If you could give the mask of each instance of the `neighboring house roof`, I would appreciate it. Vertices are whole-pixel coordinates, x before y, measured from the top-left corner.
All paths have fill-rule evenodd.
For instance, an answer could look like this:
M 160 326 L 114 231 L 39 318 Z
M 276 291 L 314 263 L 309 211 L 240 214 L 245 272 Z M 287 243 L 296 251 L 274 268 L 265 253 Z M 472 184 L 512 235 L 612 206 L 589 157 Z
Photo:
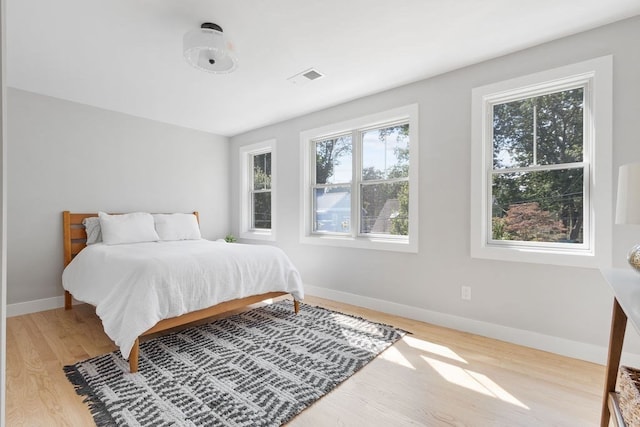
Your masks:
M 398 199 L 388 199 L 385 203 L 381 211 L 377 216 L 373 225 L 370 231 L 372 233 L 391 233 L 391 219 L 397 216 L 400 208 L 400 203 Z
M 366 232 L 374 233 L 387 234 L 391 232 L 391 219 L 397 216 L 400 209 L 400 203 L 398 199 L 388 199 L 385 203 L 380 212 L 374 217 L 369 217 L 365 215 L 365 229 L 368 228 L 367 225 L 373 223 Z M 351 208 L 350 192 L 330 192 L 319 195 L 316 200 L 316 209 L 319 214 L 331 212 L 349 212 Z
M 349 211 L 351 207 L 351 201 L 349 192 L 329 192 L 321 195 L 316 198 L 316 210 L 320 213 L 331 211 L 341 210 L 345 211 Z

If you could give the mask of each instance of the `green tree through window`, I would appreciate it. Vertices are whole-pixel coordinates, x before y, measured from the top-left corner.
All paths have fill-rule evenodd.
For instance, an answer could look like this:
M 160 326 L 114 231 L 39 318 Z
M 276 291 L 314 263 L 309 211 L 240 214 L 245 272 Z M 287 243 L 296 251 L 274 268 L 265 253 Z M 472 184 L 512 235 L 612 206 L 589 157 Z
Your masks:
M 375 129 L 364 132 L 363 139 L 363 166 L 362 181 L 363 207 L 362 232 L 377 231 L 387 234 L 407 236 L 409 232 L 409 131 L 409 124 L 405 123 L 397 125 Z M 378 163 L 374 160 L 367 161 L 368 152 L 375 152 L 376 146 L 381 147 L 390 152 L 381 169 L 371 165 Z M 378 141 L 371 140 L 368 147 L 364 142 L 368 133 Z M 380 224 L 382 215 L 385 219 L 384 226 Z
M 492 181 L 492 239 L 497 240 L 508 240 L 583 243 L 585 166 L 583 162 L 584 132 L 584 89 L 580 87 L 571 89 L 493 105 L 493 158 Z

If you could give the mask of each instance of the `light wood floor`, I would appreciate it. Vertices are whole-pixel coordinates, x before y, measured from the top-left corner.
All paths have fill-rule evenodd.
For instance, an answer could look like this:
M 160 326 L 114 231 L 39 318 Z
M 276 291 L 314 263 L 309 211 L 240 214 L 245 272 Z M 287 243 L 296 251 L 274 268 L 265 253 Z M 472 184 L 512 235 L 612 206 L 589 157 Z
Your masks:
M 490 426 L 598 426 L 604 367 L 498 341 L 318 298 L 308 297 L 304 302 L 357 315 L 396 326 L 412 332 L 344 383 L 293 420 L 290 426 Z M 93 421 L 88 410 L 65 377 L 61 366 L 114 350 L 115 346 L 105 335 L 92 307 L 78 304 L 71 312 L 58 309 L 7 319 L 7 426 L 92 426 Z

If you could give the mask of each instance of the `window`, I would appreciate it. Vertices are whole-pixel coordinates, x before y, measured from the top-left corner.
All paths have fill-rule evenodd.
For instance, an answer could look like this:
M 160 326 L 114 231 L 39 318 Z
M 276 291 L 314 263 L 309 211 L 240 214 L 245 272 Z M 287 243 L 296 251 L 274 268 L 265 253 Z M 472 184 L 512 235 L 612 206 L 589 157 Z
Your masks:
M 417 105 L 301 133 L 301 139 L 304 147 L 303 190 L 303 242 L 309 243 L 404 251 L 417 251 L 417 220 L 412 221 L 417 215 Z
M 242 185 L 240 237 L 251 239 L 267 239 L 272 241 L 275 237 L 274 228 L 273 201 L 275 182 L 274 172 L 275 168 L 275 140 L 265 142 L 240 148 L 241 180 Z
M 584 234 L 584 228 L 589 229 L 590 215 L 583 201 L 589 198 L 588 165 L 584 160 L 585 133 L 585 90 L 588 83 L 583 81 L 557 92 L 492 104 L 492 146 L 491 195 L 492 207 L 489 240 L 493 243 L 508 241 L 513 244 L 541 245 L 551 247 L 571 246 L 576 247 L 588 247 L 589 234 Z
M 351 234 L 351 207 L 352 157 L 352 141 L 351 134 L 313 141 L 315 156 L 315 183 L 313 187 L 313 233 L 336 233 Z
M 252 180 L 253 184 L 250 191 L 251 196 L 250 199 L 250 217 L 252 230 L 271 230 L 271 168 L 271 152 L 251 155 L 252 163 Z
M 611 198 L 607 189 L 611 183 L 611 58 L 604 58 L 477 89 L 473 92 L 474 134 L 472 152 L 474 168 L 472 186 L 472 255 L 476 257 L 587 266 L 604 266 L 610 256 Z

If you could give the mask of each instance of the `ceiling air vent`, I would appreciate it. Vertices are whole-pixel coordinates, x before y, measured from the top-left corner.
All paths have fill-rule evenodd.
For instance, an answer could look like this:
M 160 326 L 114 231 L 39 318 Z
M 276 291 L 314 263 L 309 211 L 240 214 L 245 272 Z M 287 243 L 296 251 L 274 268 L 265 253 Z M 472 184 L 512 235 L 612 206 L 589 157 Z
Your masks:
M 306 70 L 295 75 L 287 79 L 289 81 L 297 85 L 304 85 L 310 82 L 324 77 L 324 74 L 312 68 L 307 70 Z

